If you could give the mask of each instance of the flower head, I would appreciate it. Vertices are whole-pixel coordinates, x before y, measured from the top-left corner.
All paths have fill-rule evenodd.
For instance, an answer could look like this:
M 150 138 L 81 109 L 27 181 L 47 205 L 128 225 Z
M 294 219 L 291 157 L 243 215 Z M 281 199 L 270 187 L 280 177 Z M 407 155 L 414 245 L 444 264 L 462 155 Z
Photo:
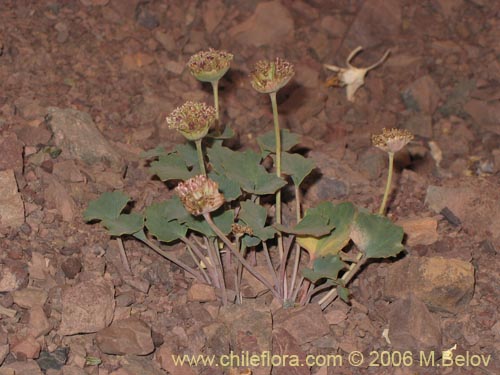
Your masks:
M 252 72 L 250 75 L 252 85 L 255 90 L 261 93 L 271 93 L 276 92 L 287 84 L 293 76 L 295 74 L 294 67 L 291 63 L 280 58 L 276 58 L 274 61 L 262 60 L 256 63 Z
M 214 107 L 209 106 L 204 103 L 197 103 L 189 101 L 177 108 L 166 118 L 169 128 L 177 130 L 189 140 L 195 141 L 201 139 L 207 134 L 209 129 L 216 121 L 216 111 Z
M 372 135 L 372 144 L 380 149 L 389 153 L 394 153 L 402 149 L 406 145 L 414 138 L 413 134 L 409 131 L 405 129 L 388 129 L 384 128 L 382 131 L 382 134 L 376 135 Z
M 184 182 L 180 183 L 175 189 L 176 192 L 187 211 L 196 216 L 215 211 L 225 202 L 224 196 L 218 191 L 218 185 L 215 181 L 211 180 L 204 175 L 198 175 Z
M 220 51 L 211 48 L 206 51 L 201 51 L 191 57 L 187 64 L 192 75 L 199 80 L 203 82 L 214 82 L 219 80 L 228 70 L 232 61 L 234 56 L 230 53 L 224 51 Z
M 248 226 L 235 223 L 233 223 L 231 227 L 232 232 L 235 236 L 240 237 L 245 234 L 247 234 L 252 236 L 253 234 L 253 230 L 252 228 Z

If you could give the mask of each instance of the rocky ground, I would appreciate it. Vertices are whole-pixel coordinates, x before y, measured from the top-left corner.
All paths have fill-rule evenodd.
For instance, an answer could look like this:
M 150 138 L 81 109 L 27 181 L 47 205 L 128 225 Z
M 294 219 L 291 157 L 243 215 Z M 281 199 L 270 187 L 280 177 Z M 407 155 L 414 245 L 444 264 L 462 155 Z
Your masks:
M 275 367 L 272 374 L 386 374 L 391 375 L 500 374 L 499 270 L 500 228 L 500 21 L 500 2 L 484 0 L 255 1 L 173 1 L 105 0 L 51 1 L 3 0 L 0 5 L 0 217 L 0 375 L 51 375 L 222 374 L 217 367 L 175 367 L 170 354 L 226 354 L 230 349 L 300 354 L 347 354 L 356 350 L 383 367 L 342 365 L 286 368 Z M 407 254 L 396 260 L 369 263 L 351 285 L 352 305 L 337 301 L 322 313 L 315 303 L 303 309 L 277 310 L 266 295 L 246 300 L 244 305 L 221 308 L 212 288 L 194 283 L 179 269 L 132 240 L 124 241 L 133 274 L 127 274 L 120 260 L 117 243 L 98 226 L 83 223 L 82 213 L 89 201 L 105 191 L 121 189 L 133 198 L 137 210 L 168 195 L 166 185 L 150 177 L 139 153 L 160 145 L 171 147 L 183 140 L 166 127 L 164 116 L 187 99 L 211 101 L 211 90 L 193 79 L 184 65 L 192 54 L 211 46 L 232 52 L 235 57 L 230 71 L 221 83 L 222 118 L 238 133 L 231 145 L 256 148 L 255 137 L 273 126 L 268 98 L 253 91 L 247 77 L 255 60 L 282 56 L 295 65 L 297 76 L 279 95 L 282 126 L 302 135 L 302 144 L 320 167 L 320 176 L 305 194 L 305 207 L 322 200 L 349 200 L 373 210 L 380 204 L 386 170 L 386 155 L 371 146 L 370 135 L 385 127 L 404 127 L 417 135 L 406 151 L 397 155 L 397 172 L 388 215 L 405 228 Z M 456 346 L 454 355 L 491 356 L 491 361 L 452 367 L 412 366 L 384 367 L 373 351 L 437 352 Z M 359 45 L 365 47 L 352 64 L 367 67 L 390 49 L 392 53 L 385 63 L 369 73 L 354 102 L 347 101 L 343 88 L 324 86 L 330 74 L 322 64 L 343 65 L 349 52 Z M 254 368 L 252 374 L 269 374 L 270 367 Z

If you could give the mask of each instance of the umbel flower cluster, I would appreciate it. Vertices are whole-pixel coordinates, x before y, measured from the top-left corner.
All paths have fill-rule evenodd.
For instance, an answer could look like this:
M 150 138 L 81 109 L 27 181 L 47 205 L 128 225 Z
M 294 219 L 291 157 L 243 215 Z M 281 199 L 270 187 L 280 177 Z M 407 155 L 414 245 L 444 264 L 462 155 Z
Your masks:
M 261 93 L 269 93 L 276 92 L 287 84 L 294 75 L 295 74 L 294 67 L 291 63 L 280 58 L 276 58 L 274 61 L 262 60 L 257 62 L 250 76 L 252 85 L 255 90 Z
M 228 70 L 233 59 L 233 54 L 226 52 L 217 50 L 210 48 L 209 50 L 200 52 L 192 56 L 189 60 L 187 65 L 192 75 L 199 80 L 203 82 L 209 82 L 218 81 Z
M 197 216 L 217 210 L 225 201 L 224 196 L 219 192 L 217 183 L 203 175 L 199 175 L 180 183 L 175 190 L 181 201 L 185 207 L 192 215 Z
M 188 101 L 181 106 L 175 109 L 166 119 L 169 128 L 177 130 L 189 140 L 198 140 L 206 136 L 210 128 L 216 122 L 216 113 L 215 108 L 204 103 L 200 103 Z
M 396 129 L 398 128 L 389 129 L 383 128 L 382 134 L 372 135 L 372 144 L 376 147 L 386 152 L 395 153 L 399 151 L 411 141 L 414 137 L 410 131 L 406 129 Z

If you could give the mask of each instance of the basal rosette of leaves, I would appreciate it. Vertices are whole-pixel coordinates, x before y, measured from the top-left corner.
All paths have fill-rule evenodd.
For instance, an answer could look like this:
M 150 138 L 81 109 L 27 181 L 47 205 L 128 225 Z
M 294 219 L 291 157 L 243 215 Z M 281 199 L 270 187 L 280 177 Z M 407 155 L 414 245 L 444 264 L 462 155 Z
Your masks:
M 261 152 L 249 150 L 236 151 L 224 146 L 223 141 L 232 135 L 230 128 L 226 126 L 223 135 L 204 137 L 203 157 L 198 154 L 202 148 L 192 142 L 179 145 L 170 150 L 159 147 L 143 154 L 143 158 L 150 160 L 149 172 L 170 185 L 188 180 L 196 176 L 212 181 L 210 186 L 217 186 L 224 203 L 195 216 L 189 213 L 177 195 L 165 200 L 154 203 L 139 213 L 129 209 L 130 197 L 119 191 L 105 193 L 89 204 L 84 216 L 85 221 L 99 221 L 112 237 L 120 239 L 126 236 L 136 238 L 164 257 L 178 265 L 194 278 L 220 289 L 223 303 L 230 301 L 242 302 L 241 286 L 243 272 L 249 272 L 266 286 L 276 299 L 285 305 L 304 304 L 315 300 L 325 308 L 337 295 L 346 300 L 349 296 L 348 284 L 367 260 L 397 256 L 403 249 L 403 230 L 384 216 L 374 214 L 349 202 L 323 202 L 301 214 L 300 190 L 305 180 L 316 167 L 312 160 L 294 151 L 300 140 L 300 136 L 283 129 L 265 133 L 256 139 Z M 275 220 L 277 193 L 288 185 L 293 186 L 296 218 L 294 224 L 284 225 Z M 274 280 L 265 279 L 246 259 L 252 251 L 264 253 L 268 269 Z M 196 266 L 191 266 L 174 257 L 168 250 L 170 245 L 182 242 Z M 263 162 L 267 159 L 276 160 L 276 138 L 280 134 L 281 178 L 270 168 L 266 169 Z M 276 261 L 277 241 L 281 240 L 288 245 Z M 234 275 L 234 280 L 229 284 L 228 274 Z M 233 228 L 245 228 L 234 233 Z

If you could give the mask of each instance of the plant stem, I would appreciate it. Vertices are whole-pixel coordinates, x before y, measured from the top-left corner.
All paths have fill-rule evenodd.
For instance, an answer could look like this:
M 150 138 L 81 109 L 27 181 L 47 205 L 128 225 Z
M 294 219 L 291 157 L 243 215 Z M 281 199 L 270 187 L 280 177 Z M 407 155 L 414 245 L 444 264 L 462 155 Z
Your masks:
M 213 244 L 212 245 L 215 252 L 219 275 L 221 281 L 222 299 L 223 305 L 227 305 L 228 300 L 226 286 L 225 282 L 223 265 L 220 252 L 218 245 L 219 244 L 217 238 L 214 238 Z
M 216 111 L 216 115 L 217 125 L 218 126 L 220 116 L 219 113 L 219 103 L 218 88 L 219 80 L 215 80 L 217 81 L 212 81 L 211 83 L 213 90 L 214 102 L 214 106 Z M 220 129 L 215 129 L 218 130 Z
M 243 269 L 243 265 L 239 262 L 238 262 L 236 274 L 236 290 L 238 298 L 240 304 L 242 304 L 241 287 Z M 246 253 L 246 246 L 242 243 L 241 242 L 241 246 L 237 244 L 237 248 L 239 248 L 242 255 L 244 257 Z M 240 241 L 237 242 L 240 243 Z
M 294 301 L 296 300 L 302 284 L 305 279 L 302 275 L 299 280 L 291 297 L 291 300 Z
M 300 246 L 296 241 L 295 246 L 295 256 L 294 267 L 292 272 L 291 287 L 292 296 L 296 294 L 294 292 L 295 288 L 295 283 L 297 276 L 300 262 L 301 250 Z M 301 204 L 300 189 L 298 185 L 294 185 L 295 190 L 296 212 L 296 218 L 297 224 L 301 219 Z
M 347 285 L 350 281 L 357 273 L 359 270 L 365 263 L 367 259 L 364 255 L 364 253 L 360 252 L 357 257 L 357 262 L 351 264 L 348 270 L 341 279 L 343 285 Z M 331 303 L 337 298 L 338 294 L 337 289 L 335 288 L 328 293 L 318 302 L 323 310 Z
M 185 243 L 188 250 L 188 251 L 195 262 L 197 264 L 200 271 L 206 279 L 207 283 L 212 284 L 213 284 L 214 281 L 209 277 L 203 268 L 203 267 L 201 263 L 204 259 L 204 257 L 200 250 L 188 239 L 188 238 L 184 237 L 180 239 Z M 210 271 L 209 265 L 205 265 L 206 268 Z
M 204 213 L 203 215 L 205 219 L 211 228 L 224 243 L 235 256 L 251 274 L 270 290 L 274 297 L 280 301 L 282 301 L 281 297 L 269 282 L 247 262 L 231 242 L 227 237 L 217 226 L 213 221 L 209 213 Z
M 275 155 L 276 163 L 276 173 L 277 177 L 281 178 L 281 136 L 279 122 L 279 118 L 277 104 L 276 92 L 269 93 L 270 97 L 272 106 L 274 127 L 275 133 L 275 139 L 276 157 Z M 281 209 L 281 188 L 276 192 L 275 199 L 276 203 L 275 204 L 275 220 L 277 224 L 282 224 Z M 277 237 L 279 254 L 280 258 L 280 262 L 284 262 L 284 251 L 283 244 L 282 233 L 278 231 Z
M 196 278 L 196 279 L 201 282 L 205 282 L 201 274 L 199 273 L 194 269 L 185 264 L 181 261 L 173 257 L 169 254 L 161 249 L 156 245 L 152 242 L 145 238 L 140 240 L 143 242 L 153 250 L 168 260 L 175 264 L 189 273 Z
M 204 237 L 205 243 L 207 250 L 208 255 L 211 265 L 214 269 L 214 270 L 216 277 L 216 281 L 215 285 L 217 288 L 221 288 L 221 280 L 217 265 L 216 256 L 214 253 L 213 248 L 209 243 L 206 237 Z
M 386 206 L 391 186 L 392 180 L 393 171 L 394 157 L 394 153 L 390 152 L 388 152 L 389 160 L 389 167 L 387 179 L 386 188 L 384 194 L 383 200 L 380 207 L 379 211 L 379 215 L 384 215 L 385 213 Z
M 195 141 L 198 157 L 201 173 L 206 176 L 206 172 L 204 160 L 203 155 L 202 143 L 202 139 L 199 139 Z
M 131 274 L 132 273 L 129 262 L 128 261 L 124 246 L 123 241 L 121 237 L 117 237 L 116 240 L 118 245 L 120 257 L 123 265 L 127 273 Z
M 267 243 L 263 241 L 263 246 L 264 252 L 266 259 L 267 264 L 274 281 L 276 290 L 277 289 L 279 289 L 279 282 L 277 277 L 276 272 L 272 263 L 272 262 L 267 244 Z

